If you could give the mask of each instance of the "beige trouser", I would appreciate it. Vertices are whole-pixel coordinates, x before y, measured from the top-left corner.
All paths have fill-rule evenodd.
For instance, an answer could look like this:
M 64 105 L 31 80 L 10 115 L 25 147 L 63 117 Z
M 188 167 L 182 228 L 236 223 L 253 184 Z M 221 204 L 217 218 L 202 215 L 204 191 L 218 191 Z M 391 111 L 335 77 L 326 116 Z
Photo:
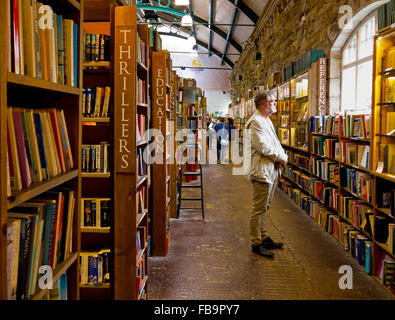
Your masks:
M 252 246 L 259 245 L 264 239 L 268 237 L 266 229 L 266 213 L 269 208 L 274 196 L 275 191 L 277 183 L 277 178 L 273 184 L 266 183 L 253 180 L 252 182 L 253 186 L 253 206 L 251 211 L 250 220 L 250 234 L 251 242 Z

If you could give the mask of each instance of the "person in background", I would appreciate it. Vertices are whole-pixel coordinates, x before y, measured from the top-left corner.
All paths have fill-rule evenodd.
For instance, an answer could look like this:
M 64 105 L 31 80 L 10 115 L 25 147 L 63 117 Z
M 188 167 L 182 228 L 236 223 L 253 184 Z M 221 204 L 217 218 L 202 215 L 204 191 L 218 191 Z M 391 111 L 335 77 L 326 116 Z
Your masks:
M 220 117 L 215 127 L 215 129 L 217 136 L 217 162 L 221 164 L 221 157 L 223 162 L 224 158 L 224 155 L 225 151 L 221 152 L 222 149 L 226 150 L 227 144 L 228 144 L 229 130 L 228 126 L 225 122 L 225 119 L 222 117 Z
M 209 117 L 209 119 L 207 123 L 207 146 L 210 151 L 211 149 L 212 143 L 214 132 L 215 134 L 215 128 L 214 130 L 215 124 L 212 117 Z
M 235 139 L 235 136 L 236 132 L 234 130 L 237 128 L 234 126 L 234 122 L 232 118 L 228 118 L 227 120 L 229 129 L 229 142 L 230 140 L 229 149 L 229 155 L 231 160 L 232 153 L 231 149 L 232 141 L 236 140 Z M 231 131 L 233 130 L 234 132 Z
M 270 258 L 274 258 L 274 254 L 270 249 L 280 249 L 284 246 L 282 242 L 275 242 L 267 235 L 266 228 L 266 215 L 274 196 L 279 175 L 281 175 L 281 168 L 287 164 L 288 158 L 279 141 L 273 125 L 269 117 L 272 114 L 276 112 L 276 100 L 274 96 L 263 91 L 256 96 L 255 101 L 256 111 L 246 123 L 246 128 L 250 130 L 251 136 L 251 166 L 249 174 L 249 178 L 252 182 L 253 188 L 253 205 L 250 217 L 250 235 L 252 248 L 252 252 Z

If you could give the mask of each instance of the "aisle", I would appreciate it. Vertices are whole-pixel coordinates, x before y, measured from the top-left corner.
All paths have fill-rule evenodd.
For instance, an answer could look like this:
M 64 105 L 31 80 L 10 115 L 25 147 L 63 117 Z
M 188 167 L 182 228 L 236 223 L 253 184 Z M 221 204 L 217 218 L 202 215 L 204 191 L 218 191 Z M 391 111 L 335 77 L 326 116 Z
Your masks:
M 275 260 L 271 260 L 253 254 L 250 250 L 248 221 L 252 190 L 250 184 L 243 176 L 232 176 L 231 167 L 220 165 L 208 165 L 204 167 L 206 220 L 201 219 L 200 211 L 184 211 L 180 220 L 171 220 L 171 241 L 170 254 L 166 257 L 151 257 L 149 263 L 149 299 L 315 299 L 393 299 L 372 277 L 365 274 L 362 267 L 340 247 L 334 238 L 322 230 L 320 226 L 304 213 L 281 191 L 277 191 L 268 220 L 268 231 L 273 239 L 284 242 L 284 250 L 276 250 Z M 341 276 L 338 272 L 340 265 L 351 265 L 354 273 L 354 290 L 339 290 L 338 281 Z

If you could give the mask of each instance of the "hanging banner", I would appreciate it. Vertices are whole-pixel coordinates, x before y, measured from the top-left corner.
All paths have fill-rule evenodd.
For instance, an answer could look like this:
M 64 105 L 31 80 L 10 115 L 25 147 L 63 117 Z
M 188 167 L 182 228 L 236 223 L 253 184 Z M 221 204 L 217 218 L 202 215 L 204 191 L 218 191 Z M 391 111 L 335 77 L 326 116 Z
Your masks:
M 318 60 L 318 113 L 321 117 L 321 115 L 326 115 L 327 113 L 327 61 L 326 57 L 320 57 Z

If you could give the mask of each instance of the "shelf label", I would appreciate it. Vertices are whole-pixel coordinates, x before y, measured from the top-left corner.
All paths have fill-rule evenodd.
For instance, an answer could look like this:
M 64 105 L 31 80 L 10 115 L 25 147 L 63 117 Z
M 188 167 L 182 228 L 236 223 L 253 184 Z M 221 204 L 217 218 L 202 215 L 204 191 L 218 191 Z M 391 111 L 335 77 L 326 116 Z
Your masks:
M 135 140 L 135 134 L 134 125 L 135 117 L 132 112 L 133 110 L 133 102 L 135 82 L 134 66 L 135 52 L 135 29 L 131 26 L 116 25 L 115 32 L 115 53 L 114 51 L 115 68 L 114 72 L 115 76 L 114 90 L 115 96 L 114 114 L 115 118 L 115 135 L 114 139 L 115 147 L 115 164 L 114 168 L 116 172 L 133 173 L 135 169 L 133 165 L 132 156 L 133 140 Z
M 318 80 L 319 78 L 318 87 L 318 111 L 319 115 L 326 115 L 327 103 L 327 88 L 326 84 L 327 80 L 326 81 L 327 73 L 327 61 L 325 57 L 320 57 L 318 60 L 318 74 L 319 72 Z

